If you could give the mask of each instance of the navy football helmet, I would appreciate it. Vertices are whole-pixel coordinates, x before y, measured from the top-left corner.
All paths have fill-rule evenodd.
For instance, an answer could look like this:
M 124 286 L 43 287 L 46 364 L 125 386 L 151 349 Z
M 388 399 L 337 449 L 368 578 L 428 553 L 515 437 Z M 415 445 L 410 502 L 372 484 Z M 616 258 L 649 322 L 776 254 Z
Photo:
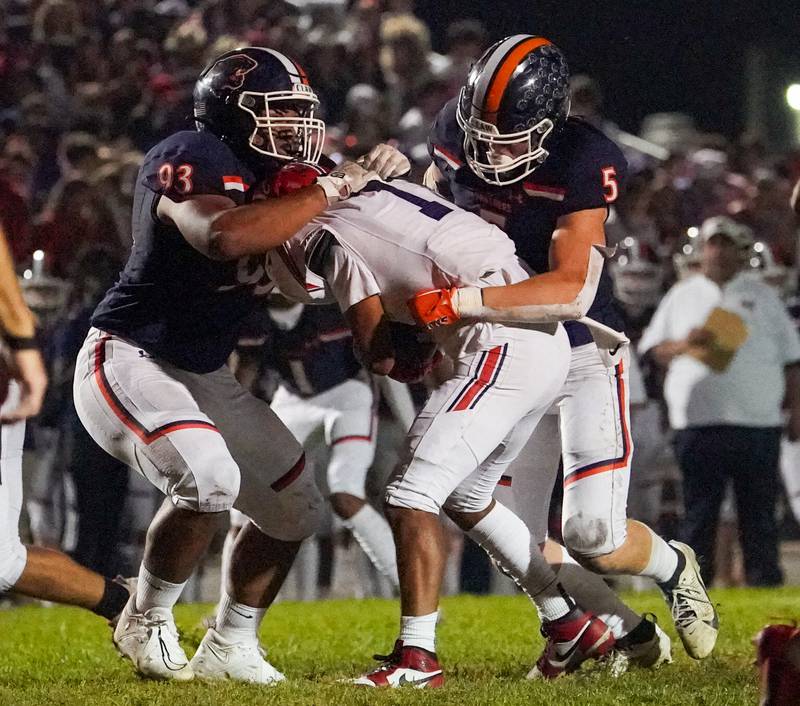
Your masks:
M 211 61 L 201 74 L 194 87 L 194 112 L 197 128 L 209 130 L 230 146 L 240 158 L 249 163 L 265 162 L 256 153 L 280 162 L 294 160 L 316 163 L 322 153 L 325 130 L 324 122 L 314 116 L 319 102 L 302 67 L 284 54 L 271 49 L 259 47 L 246 47 L 227 52 Z
M 464 146 L 467 163 L 476 175 L 491 184 L 504 185 L 519 181 L 536 169 L 549 155 L 544 143 L 563 125 L 568 116 L 570 104 L 568 65 L 562 52 L 547 39 L 528 35 L 513 35 L 493 44 L 474 64 L 460 93 L 456 118 L 465 135 Z

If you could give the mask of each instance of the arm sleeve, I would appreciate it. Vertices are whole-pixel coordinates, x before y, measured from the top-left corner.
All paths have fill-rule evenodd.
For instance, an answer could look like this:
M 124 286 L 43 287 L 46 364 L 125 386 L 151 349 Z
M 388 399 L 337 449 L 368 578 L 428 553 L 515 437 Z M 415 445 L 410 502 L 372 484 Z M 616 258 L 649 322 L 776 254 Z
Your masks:
M 0 229 L 0 334 L 12 348 L 27 347 L 32 347 L 35 333 L 35 317 L 26 304 L 14 269 L 10 252 L 4 233 Z

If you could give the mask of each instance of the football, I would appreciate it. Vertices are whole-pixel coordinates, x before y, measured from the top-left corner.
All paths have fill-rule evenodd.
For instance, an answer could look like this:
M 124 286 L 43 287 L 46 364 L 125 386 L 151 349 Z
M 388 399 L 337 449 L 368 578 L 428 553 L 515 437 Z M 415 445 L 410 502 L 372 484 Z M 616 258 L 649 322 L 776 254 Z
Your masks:
M 414 326 L 393 322 L 390 325 L 390 334 L 394 350 L 395 364 L 389 375 L 393 379 L 406 383 L 418 382 L 423 379 L 426 374 L 431 371 L 442 358 L 442 355 L 428 333 Z

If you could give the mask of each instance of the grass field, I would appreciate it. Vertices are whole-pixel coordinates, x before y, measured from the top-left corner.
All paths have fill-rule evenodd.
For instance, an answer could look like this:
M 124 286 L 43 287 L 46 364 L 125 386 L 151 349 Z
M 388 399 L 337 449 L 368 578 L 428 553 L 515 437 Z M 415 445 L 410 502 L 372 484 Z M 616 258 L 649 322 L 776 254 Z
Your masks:
M 636 609 L 654 611 L 673 638 L 675 662 L 656 671 L 635 670 L 615 680 L 599 666 L 552 683 L 533 683 L 522 680 L 542 645 L 531 605 L 522 597 L 459 597 L 444 600 L 445 620 L 439 629 L 439 654 L 445 666 L 447 685 L 439 691 L 398 690 L 393 692 L 356 689 L 336 682 L 341 678 L 355 675 L 369 666 L 372 653 L 389 651 L 396 632 L 397 603 L 377 600 L 278 604 L 269 614 L 262 629 L 263 642 L 269 646 L 272 661 L 290 680 L 285 684 L 270 688 L 233 684 L 167 684 L 142 681 L 134 675 L 129 664 L 117 657 L 103 621 L 76 609 L 29 607 L 0 612 L 0 706 L 42 706 L 56 704 L 92 706 L 96 704 L 164 706 L 328 704 L 546 704 L 572 706 L 634 704 L 729 706 L 758 703 L 751 638 L 765 623 L 800 615 L 800 588 L 777 590 L 729 590 L 712 592 L 720 610 L 721 632 L 715 656 L 697 664 L 686 656 L 677 640 L 660 597 L 649 593 L 629 596 Z M 190 655 L 203 635 L 199 622 L 210 607 L 188 604 L 177 609 L 176 615 Z

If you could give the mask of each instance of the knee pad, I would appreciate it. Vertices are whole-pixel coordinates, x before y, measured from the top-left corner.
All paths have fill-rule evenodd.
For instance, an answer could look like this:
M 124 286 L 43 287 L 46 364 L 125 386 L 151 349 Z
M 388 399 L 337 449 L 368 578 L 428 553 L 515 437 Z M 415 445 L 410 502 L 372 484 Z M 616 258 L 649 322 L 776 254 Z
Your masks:
M 272 538 L 288 542 L 302 541 L 319 531 L 325 516 L 325 502 L 315 482 L 313 470 L 306 466 L 301 474 L 288 486 L 266 497 L 242 497 L 238 499 L 237 505 L 262 532 Z
M 312 536 L 320 531 L 326 516 L 326 509 L 325 502 L 318 489 L 313 497 L 307 497 L 303 512 L 299 515 L 295 526 L 293 530 L 297 535 L 295 541 L 302 541 Z
M 19 579 L 25 567 L 27 560 L 27 550 L 18 537 L 12 537 L 0 542 L 0 594 L 4 593 L 12 589 Z
M 239 468 L 230 456 L 221 458 L 217 455 L 211 455 L 207 463 L 197 464 L 193 467 L 186 464 L 181 464 L 180 474 L 176 481 L 168 486 L 167 493 L 173 500 L 176 506 L 204 513 L 227 511 L 231 509 L 239 493 L 241 479 Z
M 420 457 L 414 457 L 410 462 L 400 467 L 389 480 L 385 491 L 384 502 L 386 506 L 425 511 L 434 514 L 439 514 L 442 507 L 452 491 L 452 486 L 448 481 L 449 470 L 437 463 Z
M 492 494 L 487 494 L 471 491 L 468 489 L 457 488 L 446 501 L 443 508 L 448 512 L 465 513 L 474 513 L 483 511 L 488 507 L 493 498 Z
M 346 466 L 340 463 L 337 463 L 332 460 L 327 469 L 327 477 L 329 494 L 342 493 L 354 496 L 362 500 L 366 498 L 365 487 L 365 482 L 368 468 L 360 466 Z
M 294 500 L 282 504 L 284 522 L 279 525 L 272 518 L 268 526 L 263 523 L 256 523 L 262 531 L 273 538 L 288 542 L 301 541 L 310 537 L 319 531 L 325 517 L 325 502 L 316 485 L 311 485 L 302 496 L 298 495 Z
M 562 530 L 564 544 L 568 550 L 575 558 L 582 559 L 596 558 L 610 553 L 621 547 L 627 537 L 625 528 L 617 528 L 608 520 L 579 513 L 564 519 Z

